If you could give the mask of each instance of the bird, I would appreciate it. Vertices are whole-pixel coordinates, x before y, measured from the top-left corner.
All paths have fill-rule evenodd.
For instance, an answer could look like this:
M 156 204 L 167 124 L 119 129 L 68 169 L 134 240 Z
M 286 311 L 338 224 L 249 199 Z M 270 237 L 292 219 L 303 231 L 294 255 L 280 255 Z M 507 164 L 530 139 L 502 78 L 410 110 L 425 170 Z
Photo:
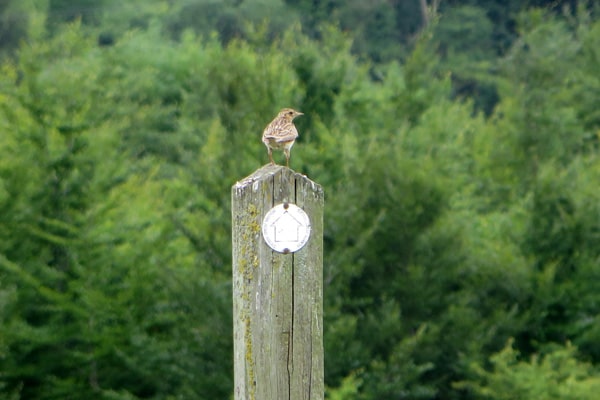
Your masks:
M 305 115 L 303 113 L 290 108 L 283 108 L 278 114 L 267 126 L 263 132 L 262 141 L 266 145 L 271 165 L 275 165 L 272 154 L 272 149 L 284 151 L 286 158 L 286 166 L 289 167 L 290 151 L 298 135 L 298 131 L 293 123 L 294 118 L 301 115 Z

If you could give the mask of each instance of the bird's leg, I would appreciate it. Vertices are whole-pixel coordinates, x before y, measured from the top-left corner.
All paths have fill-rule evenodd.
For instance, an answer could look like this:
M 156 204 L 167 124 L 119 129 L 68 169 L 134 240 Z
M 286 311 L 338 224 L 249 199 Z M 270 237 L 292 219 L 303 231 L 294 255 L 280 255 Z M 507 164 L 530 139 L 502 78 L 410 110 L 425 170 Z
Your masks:
M 272 149 L 270 147 L 266 147 L 268 148 L 268 153 L 271 165 L 275 165 L 275 163 L 272 156 Z
M 286 158 L 286 167 L 290 168 L 289 167 L 290 151 L 289 149 L 285 148 L 284 151 Z

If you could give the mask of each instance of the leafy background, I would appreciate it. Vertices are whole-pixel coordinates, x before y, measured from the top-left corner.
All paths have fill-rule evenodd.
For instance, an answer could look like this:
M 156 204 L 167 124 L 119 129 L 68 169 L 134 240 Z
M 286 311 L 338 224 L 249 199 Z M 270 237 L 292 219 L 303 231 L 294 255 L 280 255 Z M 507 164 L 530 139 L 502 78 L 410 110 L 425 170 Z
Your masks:
M 232 393 L 230 186 L 268 161 L 259 135 L 278 109 L 289 105 L 307 114 L 296 122 L 301 134 L 291 165 L 325 188 L 325 348 L 327 399 L 595 399 L 600 388 L 600 111 L 600 24 L 596 2 L 465 0 L 461 1 L 213 0 L 3 0 L 0 11 L 0 399 L 231 399 Z

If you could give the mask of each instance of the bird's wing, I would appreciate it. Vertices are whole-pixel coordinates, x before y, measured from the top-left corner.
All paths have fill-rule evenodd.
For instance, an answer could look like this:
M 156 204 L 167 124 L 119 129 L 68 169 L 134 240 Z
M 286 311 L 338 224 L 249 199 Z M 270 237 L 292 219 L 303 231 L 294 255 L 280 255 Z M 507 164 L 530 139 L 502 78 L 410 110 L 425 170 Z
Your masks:
M 268 140 L 273 140 L 279 143 L 294 140 L 298 137 L 298 133 L 296 129 L 293 125 L 284 126 L 277 129 L 271 129 L 267 128 L 263 134 L 263 137 Z
M 295 131 L 291 131 L 293 132 L 286 132 L 286 134 L 273 136 L 271 137 L 277 141 L 279 143 L 286 142 L 294 140 L 298 137 L 298 133 Z

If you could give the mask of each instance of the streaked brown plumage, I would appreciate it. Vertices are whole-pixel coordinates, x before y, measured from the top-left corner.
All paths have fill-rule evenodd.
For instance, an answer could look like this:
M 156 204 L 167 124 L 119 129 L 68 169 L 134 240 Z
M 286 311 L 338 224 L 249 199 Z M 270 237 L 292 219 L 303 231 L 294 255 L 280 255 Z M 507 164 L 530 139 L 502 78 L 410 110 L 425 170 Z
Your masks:
M 268 150 L 268 154 L 272 165 L 275 165 L 272 155 L 272 149 L 283 150 L 286 157 L 286 166 L 289 167 L 290 151 L 298 135 L 297 130 L 293 123 L 294 118 L 304 114 L 289 108 L 284 108 L 279 113 L 275 119 L 266 127 L 263 133 L 262 140 Z

